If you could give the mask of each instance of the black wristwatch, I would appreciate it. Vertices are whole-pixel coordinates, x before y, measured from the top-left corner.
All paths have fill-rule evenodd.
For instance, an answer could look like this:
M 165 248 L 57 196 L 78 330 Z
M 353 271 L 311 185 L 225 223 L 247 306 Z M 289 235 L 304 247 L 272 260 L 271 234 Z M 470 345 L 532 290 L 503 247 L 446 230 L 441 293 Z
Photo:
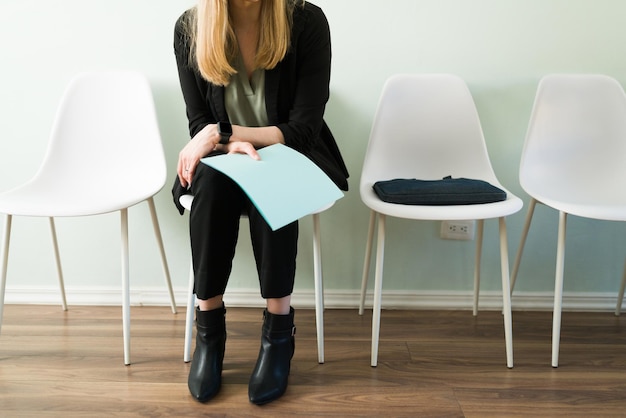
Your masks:
M 217 123 L 218 134 L 219 132 L 220 136 L 220 140 L 219 143 L 222 144 L 228 144 L 230 140 L 230 138 L 232 134 L 232 126 L 230 122 L 226 121 L 221 121 Z

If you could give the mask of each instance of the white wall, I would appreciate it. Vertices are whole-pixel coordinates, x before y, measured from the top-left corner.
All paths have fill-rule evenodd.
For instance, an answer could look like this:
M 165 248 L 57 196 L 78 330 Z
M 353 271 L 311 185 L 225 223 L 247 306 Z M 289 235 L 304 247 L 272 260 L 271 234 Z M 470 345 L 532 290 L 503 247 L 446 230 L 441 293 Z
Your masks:
M 537 82 L 542 75 L 553 72 L 595 72 L 608 74 L 626 84 L 626 56 L 623 52 L 625 3 L 619 0 L 394 0 L 387 2 L 360 0 L 317 0 L 329 18 L 333 40 L 333 70 L 327 120 L 336 136 L 349 167 L 351 191 L 322 217 L 325 284 L 329 305 L 345 306 L 355 302 L 360 282 L 368 213 L 358 195 L 359 175 L 374 111 L 385 78 L 397 72 L 446 72 L 458 74 L 468 82 L 478 108 L 495 171 L 505 186 L 528 201 L 517 179 L 518 162 Z M 172 50 L 172 26 L 180 13 L 195 2 L 191 0 L 166 1 L 78 0 L 33 1 L 3 0 L 0 4 L 0 191 L 19 184 L 33 174 L 43 157 L 56 106 L 67 81 L 78 71 L 107 68 L 131 68 L 146 72 L 153 87 L 170 174 L 167 184 L 156 200 L 174 284 L 180 301 L 184 301 L 189 261 L 187 218 L 179 216 L 171 203 L 169 188 L 174 176 L 177 153 L 187 139 L 186 121 Z M 391 219 L 386 253 L 385 276 L 386 304 L 438 303 L 442 306 L 467 306 L 472 283 L 473 243 L 440 240 L 435 222 L 413 222 Z M 88 218 L 59 220 L 58 230 L 70 303 L 117 303 L 119 292 L 119 219 L 114 214 Z M 570 300 L 598 301 L 601 308 L 609 305 L 617 290 L 622 271 L 626 241 L 624 224 L 569 218 L 565 289 Z M 43 219 L 15 218 L 11 243 L 6 301 L 56 301 L 55 278 L 47 224 Z M 539 206 L 528 241 L 517 287 L 527 306 L 549 306 L 553 283 L 556 237 L 556 212 Z M 131 282 L 134 303 L 160 303 L 165 301 L 161 271 L 145 204 L 131 210 Z M 233 299 L 258 304 L 256 275 L 244 226 L 229 292 Z M 500 285 L 497 225 L 487 221 L 483 257 L 483 287 L 487 303 L 497 304 Z M 312 280 L 310 219 L 302 220 L 296 295 L 303 304 L 311 304 Z M 508 219 L 511 262 L 517 248 L 526 209 Z

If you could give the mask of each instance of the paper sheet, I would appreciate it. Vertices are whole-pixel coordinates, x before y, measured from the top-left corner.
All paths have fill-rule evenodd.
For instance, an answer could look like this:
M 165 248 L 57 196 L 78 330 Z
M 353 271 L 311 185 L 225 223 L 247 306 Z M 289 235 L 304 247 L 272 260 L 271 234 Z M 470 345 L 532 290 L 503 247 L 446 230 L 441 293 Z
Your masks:
M 315 211 L 331 204 L 342 197 L 343 193 L 321 169 L 304 155 L 282 144 L 276 144 L 257 150 L 262 160 L 258 161 L 245 154 L 229 154 L 203 158 L 202 162 L 222 172 L 234 180 L 245 192 L 274 231 Z

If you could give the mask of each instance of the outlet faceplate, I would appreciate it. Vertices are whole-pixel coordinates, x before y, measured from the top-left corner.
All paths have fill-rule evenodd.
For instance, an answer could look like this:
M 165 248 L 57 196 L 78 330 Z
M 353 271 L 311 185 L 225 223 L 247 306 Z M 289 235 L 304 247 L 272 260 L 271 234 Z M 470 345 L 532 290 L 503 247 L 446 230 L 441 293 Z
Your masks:
M 441 224 L 440 235 L 442 239 L 465 240 L 473 240 L 474 236 L 475 226 L 475 220 L 458 220 L 454 221 L 442 221 Z

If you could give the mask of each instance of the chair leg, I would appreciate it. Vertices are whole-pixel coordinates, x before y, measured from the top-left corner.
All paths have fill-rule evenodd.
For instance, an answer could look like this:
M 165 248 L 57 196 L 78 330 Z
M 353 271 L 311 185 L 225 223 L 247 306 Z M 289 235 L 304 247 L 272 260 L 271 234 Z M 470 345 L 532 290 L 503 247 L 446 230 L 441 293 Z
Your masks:
M 615 313 L 616 316 L 619 316 L 621 312 L 622 302 L 623 304 L 623 299 L 626 287 L 626 259 L 625 261 L 623 275 L 617 302 Z
M 473 316 L 477 316 L 478 312 L 478 303 L 479 297 L 480 279 L 481 263 L 484 226 L 484 220 L 482 219 L 477 220 L 476 250 L 475 257 L 474 280 L 473 310 Z
M 509 368 L 513 368 L 513 353 L 512 330 L 512 324 L 511 301 L 508 250 L 508 244 L 505 218 L 501 217 L 499 221 L 500 247 L 502 286 L 503 304 L 503 308 L 505 339 L 507 366 Z
M 186 314 L 185 332 L 184 349 L 184 362 L 189 363 L 191 360 L 191 346 L 193 331 L 193 326 L 195 307 L 194 280 L 195 280 L 193 266 L 193 262 L 190 263 L 190 268 L 188 284 L 188 296 Z
M 121 246 L 122 287 L 122 308 L 123 330 L 124 356 L 124 364 L 129 366 L 130 362 L 130 311 L 129 278 L 129 256 L 128 233 L 128 209 L 120 209 L 121 219 Z
M 5 294 L 8 260 L 9 245 L 11 228 L 12 220 L 12 215 L 7 214 L 5 218 L 5 222 L 2 243 L 2 249 L 0 253 L 1 260 L 2 266 L 0 273 L 0 332 L 1 332 Z
M 57 237 L 56 231 L 55 222 L 53 217 L 49 217 L 49 221 L 52 241 L 55 259 L 57 270 L 57 274 L 59 283 L 62 302 L 62 307 L 64 311 L 68 310 L 63 276 Z
M 322 266 L 321 243 L 320 221 L 318 212 L 312 215 L 313 221 L 313 247 L 314 269 L 315 304 L 316 316 L 317 339 L 318 353 L 318 363 L 323 364 L 324 362 L 324 299 Z
M 164 248 L 161 232 L 153 198 L 151 196 L 147 201 L 149 205 L 153 227 L 160 254 L 163 272 L 170 298 L 170 302 L 172 313 L 176 314 L 177 312 L 175 299 L 170 276 L 170 273 Z
M 514 287 L 519 269 L 520 264 L 523 251 L 536 205 L 537 202 L 533 197 L 530 201 L 520 242 L 517 252 L 511 275 L 510 285 L 512 294 Z
M 562 309 L 562 300 L 564 276 L 565 243 L 566 233 L 567 213 L 560 211 L 559 216 L 558 241 L 557 248 L 556 270 L 555 277 L 555 293 L 554 298 L 553 321 L 552 344 L 552 367 L 558 367 L 559 348 L 560 340 L 561 315 Z
M 376 213 L 374 210 L 370 210 L 370 215 L 366 248 L 363 270 L 362 282 L 361 289 L 359 311 L 359 315 L 363 315 L 368 278 L 369 278 L 369 272 L 371 257 L 371 252 L 372 248 L 374 231 L 376 220 Z
M 376 368 L 377 364 L 381 316 L 382 294 L 383 268 L 385 236 L 385 230 L 386 216 L 379 213 L 378 226 L 377 253 L 376 259 L 375 282 L 375 289 L 373 305 L 372 333 L 371 366 Z

